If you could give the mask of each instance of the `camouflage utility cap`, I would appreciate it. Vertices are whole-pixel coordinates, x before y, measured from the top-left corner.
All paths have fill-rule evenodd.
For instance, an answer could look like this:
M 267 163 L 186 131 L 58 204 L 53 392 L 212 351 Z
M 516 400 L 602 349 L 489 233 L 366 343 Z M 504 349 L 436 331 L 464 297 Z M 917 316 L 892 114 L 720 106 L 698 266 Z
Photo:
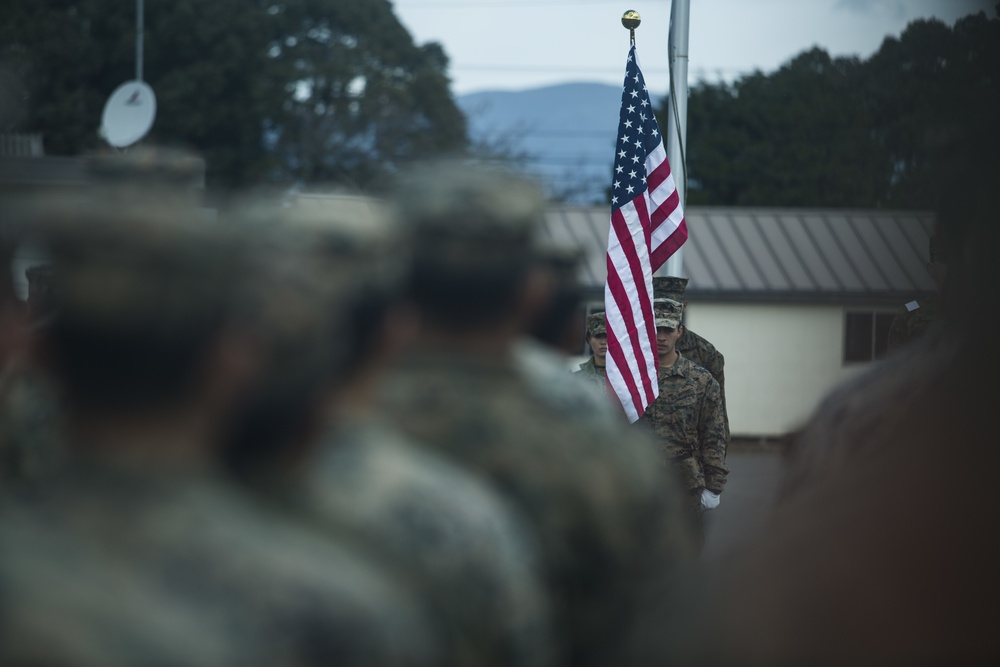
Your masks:
M 156 330 L 165 335 L 214 318 L 228 305 L 233 283 L 241 273 L 243 254 L 234 231 L 227 231 L 198 219 L 197 210 L 192 206 L 158 200 L 122 202 L 102 200 L 103 188 L 96 188 L 87 202 L 41 204 L 34 233 L 50 260 L 50 303 L 54 315 L 61 320 L 83 322 L 93 331 Z
M 442 163 L 419 170 L 398 189 L 394 198 L 393 212 L 403 232 L 412 236 L 415 254 L 420 261 L 439 265 L 450 271 L 467 271 L 479 274 L 506 271 L 514 257 L 528 257 L 533 250 L 535 235 L 542 222 L 545 206 L 544 195 L 536 183 L 506 171 L 459 163 Z
M 366 202 L 365 215 L 357 215 L 356 206 L 343 206 L 342 198 L 304 197 L 286 206 L 277 200 L 252 197 L 240 203 L 228 216 L 244 230 L 247 242 L 252 244 L 251 270 L 239 296 L 247 323 L 266 339 L 270 357 L 276 360 L 271 384 L 298 381 L 342 369 L 353 363 L 352 345 L 331 345 L 330 341 L 350 339 L 356 326 L 352 318 L 358 305 L 401 290 L 409 256 L 375 201 Z
M 672 276 L 668 277 L 652 277 L 654 298 L 658 299 L 663 298 L 671 299 L 675 301 L 683 303 L 684 299 L 682 295 L 685 291 L 688 280 L 687 278 L 675 277 Z
M 606 320 L 604 311 L 599 313 L 594 313 L 588 316 L 586 322 L 588 336 L 606 335 Z
M 654 319 L 655 326 L 658 328 L 663 327 L 676 329 L 680 326 L 683 307 L 680 303 L 674 300 L 665 298 L 656 298 L 653 303 Z

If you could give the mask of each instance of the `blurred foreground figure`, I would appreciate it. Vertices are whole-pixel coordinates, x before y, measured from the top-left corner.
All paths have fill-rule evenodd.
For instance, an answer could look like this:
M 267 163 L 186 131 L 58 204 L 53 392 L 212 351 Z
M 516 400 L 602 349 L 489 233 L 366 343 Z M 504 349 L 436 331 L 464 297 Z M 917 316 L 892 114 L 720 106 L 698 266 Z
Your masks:
M 245 274 L 244 254 L 235 234 L 197 219 L 197 211 L 184 197 L 134 185 L 94 189 L 81 203 L 41 210 L 31 231 L 50 259 L 53 318 L 37 338 L 38 354 L 62 391 L 67 412 L 65 437 L 71 460 L 30 492 L 4 495 L 0 508 L 0 664 L 89 665 L 435 665 L 429 635 L 410 596 L 365 554 L 321 537 L 263 509 L 214 473 L 220 427 L 245 383 L 253 377 L 255 362 L 232 324 L 233 288 Z
M 569 419 L 604 419 L 621 426 L 627 423 L 621 410 L 613 408 L 603 384 L 599 387 L 576 381 L 578 377 L 569 372 L 569 357 L 579 352 L 579 331 L 585 319 L 585 308 L 577 271 L 581 255 L 552 248 L 538 248 L 536 252 L 536 266 L 548 280 L 548 295 L 543 302 L 527 335 L 520 336 L 512 347 L 515 364 L 540 397 L 554 410 L 565 415 Z
M 422 169 L 395 192 L 396 212 L 415 253 L 409 292 L 421 318 L 420 335 L 385 384 L 381 404 L 382 412 L 408 434 L 486 478 L 527 517 L 541 546 L 545 589 L 551 597 L 558 664 L 587 665 L 628 664 L 621 654 L 622 640 L 638 614 L 638 603 L 656 582 L 671 578 L 690 556 L 690 541 L 681 516 L 675 487 L 651 441 L 639 434 L 634 437 L 601 418 L 590 418 L 546 397 L 518 368 L 511 352 L 516 340 L 528 330 L 546 296 L 546 281 L 530 248 L 545 207 L 540 191 L 532 184 L 505 172 L 449 163 Z
M 315 198 L 270 213 L 262 201 L 250 215 L 262 229 L 258 263 L 249 291 L 247 328 L 259 336 L 262 373 L 253 383 L 231 428 L 226 454 L 230 466 L 249 487 L 276 508 L 325 534 L 358 543 L 417 592 L 422 612 L 440 650 L 437 664 L 461 666 L 542 666 L 549 663 L 549 635 L 533 540 L 513 511 L 479 478 L 375 419 L 369 409 L 373 387 L 380 380 L 382 369 L 413 330 L 412 315 L 399 304 L 408 265 L 406 247 L 377 212 L 362 216 L 347 215 L 334 199 Z
M 788 481 L 769 523 L 755 539 L 709 574 L 710 591 L 688 652 L 680 656 L 680 663 L 730 665 L 851 665 L 996 664 L 1000 659 L 1000 613 L 996 604 L 1000 591 L 1000 542 L 994 533 L 1000 521 L 1000 498 L 988 478 L 1000 465 L 996 434 L 996 407 L 1000 398 L 995 379 L 1000 367 L 999 320 L 994 309 L 1000 278 L 996 253 L 1000 245 L 1000 199 L 997 195 L 997 152 L 987 152 L 983 160 L 968 154 L 941 171 L 949 174 L 948 198 L 937 217 L 958 242 L 943 291 L 940 321 L 923 337 L 832 393 L 794 438 Z

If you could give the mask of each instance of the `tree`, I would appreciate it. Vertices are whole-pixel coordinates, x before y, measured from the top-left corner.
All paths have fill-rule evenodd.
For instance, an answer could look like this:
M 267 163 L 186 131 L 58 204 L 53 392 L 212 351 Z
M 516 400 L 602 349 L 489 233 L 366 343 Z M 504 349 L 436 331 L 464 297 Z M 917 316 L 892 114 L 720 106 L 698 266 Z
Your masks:
M 884 186 L 887 157 L 866 139 L 872 120 L 857 98 L 854 83 L 860 63 L 855 59 L 843 58 L 833 59 L 818 47 L 800 55 L 771 75 L 756 73 L 742 78 L 732 85 L 699 84 L 691 92 L 688 116 L 689 203 L 703 204 L 794 206 L 798 205 L 829 206 L 873 205 Z
M 899 37 L 886 39 L 877 53 L 866 63 L 862 86 L 866 102 L 874 115 L 872 138 L 889 156 L 891 164 L 890 184 L 885 202 L 896 207 L 934 208 L 938 203 L 944 167 L 958 144 L 974 139 L 975 133 L 996 123 L 998 87 L 997 74 L 1000 70 L 1000 19 L 989 20 L 981 13 L 959 20 L 952 29 L 937 21 L 914 21 Z
M 381 176 L 407 161 L 436 154 L 461 152 L 467 146 L 466 120 L 450 94 L 446 75 L 447 57 L 437 43 L 416 47 L 385 1 L 359 3 L 348 0 L 300 0 L 288 2 L 272 11 L 283 18 L 284 35 L 269 45 L 269 56 L 293 74 L 287 78 L 282 120 L 271 127 L 283 170 L 300 181 L 346 180 L 362 186 L 377 185 Z
M 144 78 L 157 93 L 158 115 L 148 141 L 189 146 L 207 158 L 209 185 L 234 187 L 266 182 L 340 181 L 363 187 L 374 186 L 406 160 L 462 150 L 466 142 L 465 120 L 450 94 L 446 56 L 437 44 L 417 46 L 399 23 L 388 0 L 360 3 L 349 0 L 150 0 L 145 3 Z M 96 133 L 104 100 L 117 85 L 135 76 L 135 4 L 118 0 L 7 0 L 0 24 L 0 56 L 15 68 L 28 90 L 28 110 L 20 130 L 44 133 L 47 153 L 73 155 L 102 145 Z
M 1000 70 L 1000 19 L 989 19 L 982 13 L 961 19 L 951 28 L 936 20 L 914 20 L 898 38 L 887 38 L 870 59 L 832 58 L 818 47 L 803 53 L 772 74 L 753 73 L 730 84 L 700 84 L 691 89 L 688 116 L 689 204 L 727 205 L 935 208 L 942 190 L 941 177 L 953 148 L 996 121 L 998 88 L 995 74 Z M 664 127 L 668 109 L 665 102 L 656 110 Z

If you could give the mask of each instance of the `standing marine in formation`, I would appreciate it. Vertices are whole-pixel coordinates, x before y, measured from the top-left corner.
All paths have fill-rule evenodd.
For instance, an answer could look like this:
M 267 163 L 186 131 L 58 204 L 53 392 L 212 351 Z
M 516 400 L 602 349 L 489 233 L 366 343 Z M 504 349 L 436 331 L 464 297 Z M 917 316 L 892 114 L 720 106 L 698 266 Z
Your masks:
M 712 343 L 684 326 L 682 334 L 676 344 L 676 348 L 685 358 L 708 371 L 719 384 L 723 417 L 727 444 L 730 439 L 730 432 L 725 393 L 724 356 Z M 687 307 L 687 301 L 684 294 L 689 279 L 677 277 L 653 277 L 654 299 L 666 298 L 681 304 L 683 313 Z
M 598 312 L 588 316 L 586 320 L 586 334 L 587 342 L 592 352 L 591 357 L 586 361 L 580 364 L 578 370 L 574 371 L 574 376 L 590 383 L 599 388 L 602 393 L 607 393 L 606 380 L 607 374 L 606 367 L 607 343 L 605 312 Z
M 728 469 L 725 464 L 727 448 L 720 388 L 714 378 L 704 369 L 685 357 L 675 346 L 685 332 L 681 320 L 684 306 L 670 299 L 654 299 L 653 307 L 657 338 L 659 396 L 646 410 L 641 420 L 651 428 L 685 493 L 687 514 L 699 543 L 704 540 L 702 511 L 716 508 L 725 486 Z

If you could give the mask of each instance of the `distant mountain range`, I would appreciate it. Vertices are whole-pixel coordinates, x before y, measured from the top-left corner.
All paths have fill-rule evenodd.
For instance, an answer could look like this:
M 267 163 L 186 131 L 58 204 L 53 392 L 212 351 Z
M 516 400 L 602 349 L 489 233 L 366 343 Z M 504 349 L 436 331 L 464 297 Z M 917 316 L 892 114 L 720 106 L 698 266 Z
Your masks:
M 524 154 L 528 168 L 543 178 L 550 194 L 570 202 L 584 204 L 604 202 L 604 193 L 610 182 L 622 88 L 618 86 L 596 83 L 569 83 L 519 91 L 486 91 L 457 96 L 457 102 L 469 119 L 470 135 L 474 140 Z M 660 100 L 654 96 L 653 103 L 658 105 Z

